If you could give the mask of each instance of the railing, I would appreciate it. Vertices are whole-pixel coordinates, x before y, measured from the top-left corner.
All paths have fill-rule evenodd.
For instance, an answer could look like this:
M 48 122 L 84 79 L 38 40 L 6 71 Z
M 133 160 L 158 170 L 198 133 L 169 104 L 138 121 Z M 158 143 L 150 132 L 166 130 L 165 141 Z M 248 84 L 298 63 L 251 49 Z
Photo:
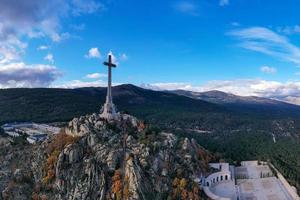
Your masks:
M 210 198 L 214 200 L 231 200 L 230 198 L 224 197 L 219 196 L 213 193 L 210 189 L 210 187 L 219 184 L 217 183 L 225 182 L 231 180 L 231 176 L 229 171 L 224 172 L 220 171 L 222 172 L 217 172 L 210 175 L 206 178 L 205 177 L 205 181 L 203 189 L 206 195 Z

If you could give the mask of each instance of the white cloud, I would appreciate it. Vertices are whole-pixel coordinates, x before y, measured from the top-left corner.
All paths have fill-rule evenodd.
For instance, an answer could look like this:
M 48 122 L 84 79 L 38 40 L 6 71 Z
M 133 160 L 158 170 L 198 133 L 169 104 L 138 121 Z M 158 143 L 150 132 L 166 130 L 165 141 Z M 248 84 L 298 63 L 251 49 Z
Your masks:
M 0 87 L 5 87 L 9 86 L 14 87 L 25 87 L 46 86 L 51 83 L 54 76 L 53 73 L 57 70 L 46 65 L 41 65 L 37 64 L 33 65 L 29 65 L 22 62 L 22 55 L 25 53 L 28 41 L 37 38 L 49 38 L 54 42 L 58 42 L 71 37 L 69 33 L 63 31 L 62 19 L 85 14 L 92 14 L 104 7 L 102 4 L 95 0 L 72 0 L 68 1 L 56 0 L 21 0 L 13 1 L 5 0 L 0 2 L 0 66 L 1 70 L 8 66 L 13 67 L 18 66 L 23 68 L 18 70 L 13 70 L 4 74 L 0 74 Z M 54 60 L 53 55 L 49 55 L 44 58 L 52 63 Z M 22 80 L 15 80 L 14 78 L 23 77 L 19 74 L 12 74 L 14 73 L 25 73 Z M 40 46 L 37 50 L 43 50 L 47 49 L 47 46 Z M 47 76 L 47 72 L 49 76 L 49 81 L 43 81 Z M 8 75 L 12 78 L 7 81 Z M 32 77 L 27 74 L 32 72 Z M 33 78 L 36 74 L 37 78 Z M 24 77 L 26 74 L 28 78 Z
M 236 26 L 236 27 L 240 26 L 240 23 L 236 22 L 232 22 L 231 24 L 232 26 Z
M 100 58 L 101 56 L 101 54 L 97 47 L 93 47 L 95 48 L 91 48 L 88 53 L 85 57 L 90 58 Z
M 288 96 L 287 97 L 283 99 L 285 101 L 289 103 L 296 104 L 296 105 L 300 105 L 300 97 L 296 97 Z
M 104 10 L 105 8 L 105 6 L 101 3 L 97 1 L 91 0 L 72 0 L 74 7 L 72 11 L 73 14 L 77 16 L 77 15 L 86 14 L 91 14 L 97 12 L 99 10 Z
M 0 44 L 0 63 L 9 63 L 20 59 L 21 53 L 21 51 L 16 49 L 15 47 L 11 46 L 1 46 Z
M 288 35 L 295 34 L 299 34 L 300 32 L 300 27 L 299 25 L 295 25 L 293 26 L 287 26 L 281 27 L 277 27 L 277 31 L 280 33 L 283 33 Z
M 198 16 L 199 15 L 198 10 L 198 6 L 195 4 L 189 1 L 181 1 L 177 2 L 174 6 L 174 9 L 179 12 L 195 16 Z
M 90 73 L 92 74 L 88 74 L 87 73 L 86 78 L 95 79 L 106 77 L 107 77 L 107 74 L 97 73 Z
M 23 87 L 47 87 L 51 85 L 51 83 L 61 76 L 61 74 L 57 69 L 55 66 L 49 65 L 27 65 L 24 63 L 20 62 L 18 63 L 13 63 L 0 65 L 0 88 Z
M 264 73 L 269 74 L 275 74 L 277 71 L 277 69 L 273 67 L 267 66 L 263 66 L 259 69 Z
M 227 34 L 234 36 L 240 40 L 241 42 L 239 46 L 246 49 L 258 52 L 275 57 L 281 60 L 286 60 L 284 61 L 292 62 L 298 65 L 300 64 L 300 48 L 292 43 L 284 36 L 278 34 L 269 29 L 262 27 L 252 27 L 250 28 L 234 30 Z
M 50 63 L 54 63 L 54 58 L 53 54 L 49 53 L 44 57 L 44 60 L 46 60 L 50 62 Z
M 229 5 L 229 0 L 220 0 L 219 3 L 220 6 L 225 6 Z
M 39 50 L 45 50 L 49 49 L 49 46 L 43 45 L 40 46 L 36 49 Z
M 60 34 L 56 33 L 51 34 L 51 39 L 55 42 L 59 42 L 63 40 L 69 39 L 71 36 L 68 32 L 65 32 Z
M 146 84 L 142 84 L 141 87 L 150 89 L 155 90 L 188 90 L 193 91 L 197 90 L 197 87 L 195 87 L 188 83 L 174 82 L 170 82 L 172 83 L 158 83 Z
M 120 55 L 120 60 L 123 61 L 127 61 L 128 60 L 128 56 L 124 53 Z
M 104 5 L 94 0 L 72 0 L 68 1 L 54 0 L 49 1 L 47 0 L 28 0 L 24 1 L 0 1 L 0 15 L 1 21 L 0 26 L 1 38 L 3 39 L 11 35 L 17 36 L 21 35 L 25 35 L 29 37 L 35 37 L 48 36 L 56 38 L 59 35 L 61 27 L 61 19 L 67 17 L 84 14 L 91 14 L 96 12 L 105 6 Z
M 72 28 L 77 31 L 83 31 L 85 29 L 86 25 L 84 24 L 74 24 L 70 26 L 72 27 L 70 28 Z
M 114 55 L 112 51 L 109 51 L 108 55 L 107 53 L 107 58 L 110 54 L 112 58 L 112 62 L 117 65 L 119 64 L 118 61 L 117 57 Z
M 101 81 L 103 80 L 89 81 L 75 80 L 71 80 L 73 81 L 65 82 L 65 83 L 53 86 L 53 87 L 58 88 L 73 88 L 90 87 L 107 87 L 107 82 Z M 113 83 L 112 86 L 120 85 L 120 83 Z
M 196 86 L 189 83 L 161 83 L 145 84 L 141 85 L 142 87 L 157 90 L 174 90 L 179 89 L 192 91 L 197 92 L 202 92 L 206 91 L 217 90 L 242 96 L 257 96 L 262 97 L 271 98 L 292 103 L 299 103 L 300 95 L 300 81 L 288 81 L 286 82 L 270 81 L 258 79 L 237 79 L 235 80 L 218 80 L 210 81 L 202 85 Z
M 53 86 L 56 88 L 72 88 L 89 87 L 105 87 L 107 84 L 101 80 L 91 81 L 88 82 L 80 80 L 74 80 L 58 85 Z

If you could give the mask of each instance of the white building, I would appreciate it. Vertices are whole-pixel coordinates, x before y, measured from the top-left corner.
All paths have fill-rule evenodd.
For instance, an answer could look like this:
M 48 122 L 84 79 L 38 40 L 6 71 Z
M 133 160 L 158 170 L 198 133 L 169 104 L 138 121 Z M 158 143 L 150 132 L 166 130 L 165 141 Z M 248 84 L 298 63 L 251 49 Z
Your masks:
M 30 143 L 34 143 L 45 140 L 46 139 L 48 135 L 57 134 L 60 132 L 60 128 L 47 125 L 48 124 L 40 124 L 28 122 L 24 123 L 8 123 L 3 125 L 2 128 L 4 129 L 4 133 L 11 137 L 16 137 L 24 135 L 27 136 L 27 141 Z
M 7 131 L 5 132 L 8 136 L 13 137 L 18 137 L 21 135 L 19 133 L 12 131 Z
M 41 134 L 37 135 L 34 135 L 27 137 L 27 141 L 32 144 L 42 141 L 45 141 L 43 140 L 47 139 L 47 134 Z
M 296 193 L 292 186 L 291 187 L 279 172 L 278 178 L 274 176 L 268 164 L 264 162 L 259 163 L 258 161 L 242 161 L 241 166 L 235 167 L 236 166 L 231 166 L 227 163 L 212 163 L 209 165 L 213 168 L 219 170 L 216 172 L 211 174 L 205 178 L 205 186 L 202 188 L 208 197 L 214 200 L 246 200 L 250 199 L 261 200 L 268 200 L 272 199 L 281 200 L 299 200 L 299 197 Z

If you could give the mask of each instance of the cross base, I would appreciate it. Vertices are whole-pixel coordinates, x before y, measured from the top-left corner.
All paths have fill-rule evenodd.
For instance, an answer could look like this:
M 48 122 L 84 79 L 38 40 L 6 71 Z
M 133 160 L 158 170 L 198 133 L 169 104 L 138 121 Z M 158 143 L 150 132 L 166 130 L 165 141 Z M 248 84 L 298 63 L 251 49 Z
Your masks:
M 100 117 L 108 120 L 117 120 L 119 119 L 119 115 L 116 111 L 116 109 L 115 105 L 111 102 L 106 102 L 103 106 L 101 110 L 103 112 L 100 115 Z

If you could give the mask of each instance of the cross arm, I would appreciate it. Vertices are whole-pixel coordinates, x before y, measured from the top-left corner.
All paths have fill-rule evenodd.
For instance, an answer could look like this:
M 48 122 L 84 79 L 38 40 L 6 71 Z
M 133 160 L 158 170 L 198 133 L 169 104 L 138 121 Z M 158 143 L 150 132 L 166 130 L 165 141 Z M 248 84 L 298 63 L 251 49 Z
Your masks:
M 107 62 L 102 63 L 107 66 L 114 67 L 116 67 L 116 64 L 111 63 Z

